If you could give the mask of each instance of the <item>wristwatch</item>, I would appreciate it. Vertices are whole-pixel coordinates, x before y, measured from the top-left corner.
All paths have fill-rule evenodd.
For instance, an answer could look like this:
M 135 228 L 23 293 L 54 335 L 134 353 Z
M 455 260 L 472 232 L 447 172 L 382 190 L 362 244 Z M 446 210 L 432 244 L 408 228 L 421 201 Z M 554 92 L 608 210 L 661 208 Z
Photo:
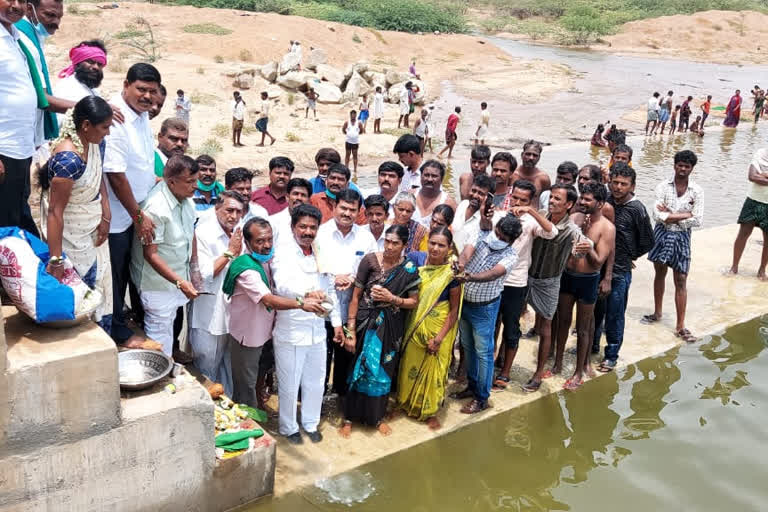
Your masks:
M 298 303 L 299 308 L 302 308 L 304 304 L 304 301 L 302 297 L 297 296 L 296 299 L 297 305 Z
M 228 251 L 224 251 L 223 255 L 226 259 L 231 260 L 233 260 L 235 257 L 233 253 L 231 251 L 227 250 Z
M 65 259 L 61 256 L 51 256 L 49 259 L 49 264 L 53 265 L 54 266 L 62 265 L 64 260 Z

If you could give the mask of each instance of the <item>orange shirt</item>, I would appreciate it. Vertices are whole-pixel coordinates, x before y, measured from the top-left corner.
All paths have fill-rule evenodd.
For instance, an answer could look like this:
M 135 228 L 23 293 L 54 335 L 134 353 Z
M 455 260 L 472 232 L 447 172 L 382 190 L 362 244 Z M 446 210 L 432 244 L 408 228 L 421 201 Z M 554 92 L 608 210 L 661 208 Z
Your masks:
M 703 112 L 707 114 L 711 113 L 710 112 L 711 102 L 709 101 L 705 101 L 701 106 Z
M 325 191 L 314 194 L 310 197 L 309 203 L 319 209 L 322 215 L 321 225 L 322 224 L 333 218 L 333 212 L 337 202 L 326 195 Z M 359 225 L 367 224 L 367 219 L 365 215 L 365 209 L 362 205 L 355 222 L 355 223 Z

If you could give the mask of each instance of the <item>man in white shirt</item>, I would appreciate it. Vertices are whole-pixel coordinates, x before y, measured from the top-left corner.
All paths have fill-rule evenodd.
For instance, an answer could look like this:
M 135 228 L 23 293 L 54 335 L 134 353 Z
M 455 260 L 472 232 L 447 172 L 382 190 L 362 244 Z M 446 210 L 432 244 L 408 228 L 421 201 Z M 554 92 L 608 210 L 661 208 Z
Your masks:
M 474 244 L 480 233 L 480 222 L 485 210 L 493 208 L 493 193 L 495 189 L 495 179 L 485 174 L 479 174 L 474 178 L 468 199 L 461 201 L 457 207 L 452 226 L 454 237 L 454 242 L 460 254 L 465 246 Z M 504 212 L 495 211 L 492 220 L 494 227 L 498 220 L 504 216 Z
M 279 383 L 279 432 L 295 445 L 303 442 L 296 419 L 297 413 L 296 407 L 299 390 L 301 388 L 302 406 L 301 420 L 303 428 L 313 442 L 318 442 L 323 438 L 318 430 L 324 387 L 326 368 L 326 334 L 324 318 L 301 310 L 277 311 L 273 336 L 277 375 Z M 320 271 L 313 247 L 322 216 L 318 209 L 308 204 L 298 205 L 292 215 L 293 240 L 282 243 L 276 250 L 272 265 L 275 295 L 297 300 L 300 305 L 305 296 L 322 297 L 326 300 L 336 343 L 343 343 L 344 337 L 333 277 Z
M 273 233 L 273 242 L 276 247 L 283 238 L 289 240 L 292 236 L 291 229 L 291 214 L 300 204 L 308 204 L 311 195 L 312 185 L 308 180 L 301 178 L 293 178 L 288 182 L 287 189 L 287 195 L 288 207 L 275 214 L 268 217 Z
M 176 117 L 186 123 L 189 128 L 190 115 L 191 107 L 191 102 L 185 95 L 184 91 L 180 89 L 177 92 L 177 96 L 175 104 L 176 110 Z
M 27 201 L 30 188 L 30 174 L 31 158 L 35 151 L 35 131 L 38 100 L 26 58 L 18 43 L 20 32 L 12 25 L 23 17 L 23 13 L 18 5 L 5 2 L 0 9 L 0 68 L 2 75 L 0 82 L 0 184 L 0 226 L 17 226 L 38 235 Z
M 161 82 L 160 73 L 150 64 L 136 63 L 128 71 L 122 92 L 111 100 L 124 112 L 125 123 L 114 125 L 106 139 L 106 147 L 103 169 L 106 175 L 111 214 L 109 242 L 113 284 L 113 303 L 112 336 L 117 342 L 122 343 L 132 336 L 132 331 L 126 326 L 123 313 L 124 299 L 130 276 L 131 248 L 135 230 L 139 243 L 151 244 L 154 238 L 154 224 L 151 218 L 142 214 L 140 203 L 144 201 L 156 182 L 153 170 L 154 158 L 153 139 L 147 112 L 151 108 Z M 131 304 L 135 309 L 141 305 L 134 286 L 131 297 Z
M 333 276 L 341 321 L 346 324 L 349 304 L 359 263 L 364 255 L 377 250 L 377 244 L 372 234 L 361 226 L 354 224 L 362 205 L 360 195 L 351 189 L 345 189 L 338 193 L 332 219 L 323 224 L 318 231 L 316 242 L 318 264 L 321 271 Z M 326 383 L 329 379 L 331 363 L 335 359 L 333 378 L 333 391 L 341 397 L 346 395 L 348 370 L 354 355 L 334 341 L 334 331 L 332 325 L 326 321 L 327 338 Z
M 232 138 L 234 147 L 240 147 L 244 146 L 240 141 L 241 133 L 243 128 L 246 109 L 246 105 L 241 96 L 239 91 L 234 91 L 233 96 L 232 108 L 233 110 L 232 131 L 233 133 Z
M 366 198 L 364 202 L 366 219 L 369 222 L 362 227 L 371 233 L 377 245 L 377 252 L 384 251 L 385 232 L 389 225 L 387 221 L 392 210 L 389 202 L 382 195 L 376 194 L 372 194 Z
M 409 134 L 403 134 L 397 141 L 392 151 L 397 154 L 400 162 L 405 168 L 399 191 L 408 192 L 416 194 L 421 186 L 420 169 L 422 161 L 421 146 L 419 139 L 415 135 Z
M 261 132 L 261 142 L 257 146 L 264 146 L 266 136 L 269 136 L 271 140 L 270 145 L 274 144 L 276 139 L 268 132 L 269 113 L 271 106 L 267 92 L 261 92 L 261 106 L 258 112 L 259 116 L 255 124 L 258 131 Z
M 202 282 L 201 295 L 191 303 L 189 340 L 193 351 L 194 363 L 201 373 L 213 381 L 223 384 L 227 396 L 232 396 L 232 378 L 228 338 L 228 305 L 221 288 L 230 262 L 241 254 L 243 243 L 242 229 L 236 228 L 247 208 L 247 199 L 232 191 L 224 191 L 220 195 L 215 207 L 215 215 L 207 218 L 198 224 L 195 230 L 198 247 L 198 261 Z
M 76 103 L 81 99 L 87 96 L 99 96 L 98 88 L 101 84 L 103 79 L 103 69 L 107 64 L 107 51 L 104 43 L 99 39 L 81 42 L 70 50 L 69 55 L 71 64 L 59 73 L 59 77 L 64 77 L 57 82 L 54 91 L 57 97 Z M 61 126 L 67 118 L 66 114 L 58 114 L 58 121 Z
M 538 237 L 549 240 L 555 237 L 558 233 L 557 227 L 531 206 L 536 193 L 535 185 L 527 180 L 517 180 L 512 187 L 509 204 L 510 212 L 520 219 L 522 230 L 520 235 L 512 245 L 518 255 L 517 263 L 507 275 L 502 293 L 499 315 L 503 327 L 504 361 L 502 370 L 493 383 L 494 389 L 505 389 L 510 380 L 509 373 L 517 351 L 521 335 L 520 326 L 520 316 L 524 307 L 528 289 L 527 285 L 529 268 L 531 261 L 531 252 L 534 239 Z
M 654 92 L 652 97 L 647 101 L 647 120 L 645 128 L 645 134 L 649 136 L 649 126 L 651 136 L 655 133 L 659 117 L 660 105 L 659 92 Z

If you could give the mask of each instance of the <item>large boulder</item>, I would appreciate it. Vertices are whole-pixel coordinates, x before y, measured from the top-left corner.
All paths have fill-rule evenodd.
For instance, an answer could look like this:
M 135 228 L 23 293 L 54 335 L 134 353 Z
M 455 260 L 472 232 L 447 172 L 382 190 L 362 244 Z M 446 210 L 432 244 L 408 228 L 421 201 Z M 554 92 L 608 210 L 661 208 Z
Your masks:
M 295 70 L 298 70 L 300 65 L 300 58 L 298 54 L 294 53 L 288 53 L 283 56 L 279 68 L 279 73 L 282 75 Z
M 233 87 L 246 90 L 251 89 L 254 85 L 254 75 L 247 73 L 241 73 L 235 77 L 235 79 L 233 82 Z
M 326 104 L 336 104 L 340 103 L 342 96 L 342 92 L 339 87 L 329 82 L 320 80 L 316 78 L 311 78 L 307 80 L 306 85 L 307 89 L 314 88 L 315 92 L 319 95 L 318 102 Z
M 387 88 L 385 73 L 377 72 L 369 70 L 362 74 L 366 80 L 371 86 L 374 91 L 377 86 L 382 88 L 384 92 Z
M 387 100 L 391 103 L 399 103 L 401 92 L 405 87 L 406 81 L 390 86 L 387 92 Z M 415 104 L 425 104 L 426 92 L 424 82 L 413 79 L 408 81 L 414 82 L 412 84 L 420 90 L 416 90 L 415 100 Z
M 230 78 L 234 78 L 241 74 L 249 74 L 254 77 L 257 71 L 257 70 L 250 66 L 238 66 L 231 69 L 224 74 Z
M 267 92 L 268 98 L 269 99 L 271 100 L 279 98 L 282 94 L 283 93 L 283 89 L 276 85 L 271 85 L 267 86 L 265 92 Z
M 324 80 L 332 84 L 337 87 L 341 87 L 345 79 L 344 73 L 333 67 L 329 65 L 325 64 L 318 64 L 316 68 L 316 73 Z
M 308 74 L 302 71 L 291 71 L 287 73 L 282 75 L 277 78 L 277 84 L 288 89 L 292 90 L 296 90 L 306 83 L 308 78 Z
M 263 78 L 270 82 L 274 82 L 278 75 L 278 63 L 274 61 L 270 61 L 269 63 L 263 65 L 259 70 L 260 73 Z
M 364 94 L 368 94 L 372 91 L 371 87 L 365 79 L 358 73 L 353 73 L 347 82 L 344 91 L 344 97 L 354 99 Z
M 411 80 L 411 76 L 410 73 L 393 70 L 387 70 L 385 76 L 387 85 L 390 86 Z
M 368 70 L 370 66 L 367 62 L 363 61 L 356 62 L 358 63 L 348 65 L 345 71 L 345 78 L 349 79 L 352 75 L 354 73 L 362 74 Z
M 325 51 L 321 49 L 314 49 L 310 51 L 306 63 L 305 68 L 312 70 L 316 70 L 318 65 L 322 64 L 326 64 L 328 59 Z

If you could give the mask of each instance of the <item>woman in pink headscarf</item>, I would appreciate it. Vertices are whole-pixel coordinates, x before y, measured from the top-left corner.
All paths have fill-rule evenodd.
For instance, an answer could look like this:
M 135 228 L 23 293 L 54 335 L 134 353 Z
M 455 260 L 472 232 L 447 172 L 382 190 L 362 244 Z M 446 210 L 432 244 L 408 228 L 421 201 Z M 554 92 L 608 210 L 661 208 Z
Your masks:
M 736 90 L 734 95 L 731 98 L 726 109 L 726 117 L 723 123 L 724 126 L 729 127 L 736 127 L 740 120 L 740 113 L 742 101 L 740 94 L 740 90 Z

